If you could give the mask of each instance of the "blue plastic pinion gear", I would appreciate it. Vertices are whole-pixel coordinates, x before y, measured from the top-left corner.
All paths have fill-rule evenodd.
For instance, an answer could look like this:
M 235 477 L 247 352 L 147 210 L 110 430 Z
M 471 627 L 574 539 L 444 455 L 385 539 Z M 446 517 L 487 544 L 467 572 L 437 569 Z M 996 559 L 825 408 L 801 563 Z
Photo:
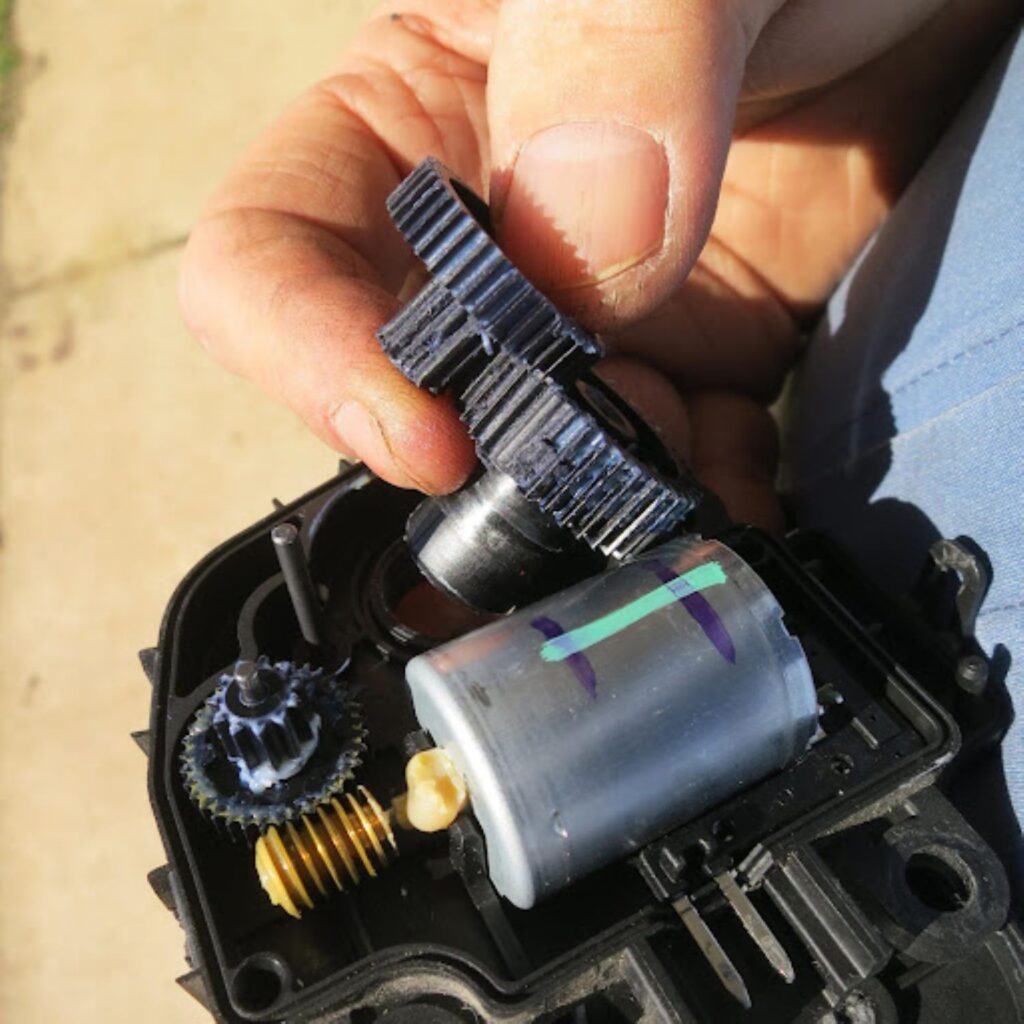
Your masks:
M 305 815 L 343 789 L 362 760 L 365 732 L 358 705 L 340 671 L 328 674 L 321 669 L 261 657 L 254 662 L 238 662 L 232 671 L 221 675 L 216 687 L 194 716 L 183 738 L 180 759 L 182 779 L 193 803 L 210 818 L 244 835 Z
M 674 463 L 651 428 L 624 401 L 588 372 L 602 352 L 599 343 L 537 290 L 504 255 L 489 234 L 487 206 L 432 157 L 423 162 L 393 193 L 387 204 L 395 223 L 433 278 L 378 334 L 386 355 L 410 381 L 433 392 L 451 392 L 486 470 L 509 477 L 532 506 L 593 550 L 615 558 L 630 557 L 676 530 L 703 495 L 690 473 Z

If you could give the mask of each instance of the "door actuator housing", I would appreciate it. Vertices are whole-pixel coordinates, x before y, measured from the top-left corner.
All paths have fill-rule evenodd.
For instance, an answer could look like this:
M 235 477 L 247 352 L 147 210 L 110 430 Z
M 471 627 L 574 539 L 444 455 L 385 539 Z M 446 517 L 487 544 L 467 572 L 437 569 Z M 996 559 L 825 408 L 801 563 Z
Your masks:
M 971 640 L 912 603 L 888 600 L 823 538 L 796 533 L 782 543 L 755 529 L 728 524 L 633 409 L 590 372 L 601 346 L 532 287 L 492 242 L 484 204 L 432 159 L 419 167 L 388 201 L 393 218 L 433 277 L 379 335 L 386 354 L 415 384 L 452 395 L 480 454 L 481 471 L 455 496 L 419 499 L 356 466 L 212 552 L 182 583 L 168 607 L 158 645 L 142 657 L 154 690 L 150 730 L 136 736 L 150 758 L 150 794 L 169 860 L 150 880 L 185 928 L 191 972 L 179 980 L 220 1019 L 232 1021 L 506 1021 L 949 1020 L 984 998 L 999 1020 L 1024 1019 L 1021 947 L 1004 862 L 944 794 L 999 743 L 1007 708 Z M 937 554 L 929 586 L 940 593 L 949 561 Z

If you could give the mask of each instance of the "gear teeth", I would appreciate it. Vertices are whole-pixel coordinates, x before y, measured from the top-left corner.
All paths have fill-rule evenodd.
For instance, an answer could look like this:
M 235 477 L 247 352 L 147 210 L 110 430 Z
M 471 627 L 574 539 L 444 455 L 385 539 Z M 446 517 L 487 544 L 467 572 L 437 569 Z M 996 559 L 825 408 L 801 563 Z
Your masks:
M 378 337 L 386 354 L 411 382 L 434 393 L 442 392 L 454 381 L 471 369 L 480 356 L 480 349 L 491 344 L 490 339 L 480 335 L 478 327 L 462 308 L 452 303 L 451 298 L 440 285 L 431 282 L 379 332 Z M 408 345 L 407 338 L 416 337 L 420 344 Z
M 633 555 L 680 524 L 696 503 L 698 490 L 661 477 L 618 444 L 590 413 L 577 404 L 562 387 L 500 353 L 469 386 L 463 396 L 463 418 L 486 467 L 509 475 L 528 499 L 597 551 L 622 558 Z
M 574 390 L 576 380 L 600 354 L 599 344 L 551 303 L 511 264 L 489 236 L 487 207 L 432 157 L 419 165 L 388 199 L 388 208 L 397 227 L 434 277 L 378 334 L 386 354 L 410 381 L 435 393 L 451 389 L 486 468 L 509 475 L 526 498 L 595 550 L 619 558 L 631 556 L 677 527 L 701 497 L 693 480 L 668 480 L 624 447 Z
M 480 221 L 486 218 L 486 207 L 455 181 L 440 163 L 432 158 L 423 162 L 390 196 L 387 207 L 396 225 L 433 276 L 433 281 L 378 334 L 385 352 L 411 381 L 434 391 L 444 390 L 471 367 L 477 371 L 498 347 L 525 363 L 561 380 L 573 380 L 601 355 L 600 344 L 571 319 L 563 315 L 518 271 L 495 244 Z
M 250 717 L 240 714 L 228 704 L 231 682 L 227 677 L 212 702 L 220 705 L 214 712 L 213 729 L 226 756 L 237 763 L 243 763 L 248 771 L 263 770 L 271 776 L 288 766 L 291 773 L 303 766 L 315 748 L 319 721 L 318 713 L 310 706 L 309 686 L 317 676 L 307 668 L 301 669 L 293 668 L 285 662 L 273 667 L 267 658 L 261 657 L 256 663 L 257 671 L 273 679 L 280 690 L 270 708 Z
M 321 717 L 321 736 L 326 729 L 337 748 L 336 758 L 326 771 L 319 770 L 315 782 L 290 794 L 287 800 L 275 798 L 271 790 L 264 801 L 250 793 L 238 782 L 228 793 L 212 779 L 209 769 L 216 763 L 223 769 L 226 764 L 214 718 L 219 703 L 217 699 L 231 676 L 221 676 L 219 685 L 194 715 L 181 741 L 179 765 L 185 791 L 198 810 L 232 839 L 253 842 L 261 831 L 309 813 L 316 807 L 344 789 L 353 776 L 366 751 L 366 729 L 357 701 L 340 680 L 321 680 L 317 685 L 321 703 L 314 704 Z M 271 742 L 279 751 L 294 750 L 299 740 L 294 726 L 282 726 L 280 733 Z M 308 669 L 294 670 L 307 673 L 310 679 L 317 676 Z M 331 703 L 330 709 L 323 705 L 324 699 Z M 310 775 L 308 767 L 301 776 Z

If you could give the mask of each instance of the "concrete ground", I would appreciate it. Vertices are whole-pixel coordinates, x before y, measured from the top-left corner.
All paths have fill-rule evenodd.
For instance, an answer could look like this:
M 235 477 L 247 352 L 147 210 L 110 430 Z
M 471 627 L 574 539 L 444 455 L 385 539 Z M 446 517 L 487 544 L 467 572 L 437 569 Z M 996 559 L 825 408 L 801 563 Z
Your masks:
M 146 871 L 164 860 L 146 796 L 145 761 L 127 734 L 147 724 L 149 693 L 134 652 L 154 642 L 163 607 L 177 581 L 208 549 L 266 512 L 272 495 L 290 499 L 332 473 L 337 460 L 285 412 L 211 364 L 180 326 L 174 282 L 184 238 L 203 198 L 242 146 L 296 91 L 322 73 L 371 5 L 367 0 L 30 0 L 15 0 L 11 30 L 21 60 L 7 84 L 11 94 L 3 137 L 0 359 L 0 704 L 0 1020 L 22 1024 L 114 1021 L 185 1022 L 209 1019 L 172 981 L 183 970 L 182 933 L 146 886 Z

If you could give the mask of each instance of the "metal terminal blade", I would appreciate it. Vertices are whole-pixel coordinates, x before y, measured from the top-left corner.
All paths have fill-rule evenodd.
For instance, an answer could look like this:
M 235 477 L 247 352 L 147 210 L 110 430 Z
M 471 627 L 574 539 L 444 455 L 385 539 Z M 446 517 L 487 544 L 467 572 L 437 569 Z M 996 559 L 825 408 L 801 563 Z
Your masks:
M 750 1009 L 752 1004 L 748 990 L 743 979 L 727 954 L 687 896 L 680 896 L 672 904 L 684 925 L 727 991 L 746 1009 Z
M 739 919 L 746 931 L 758 946 L 774 970 L 789 984 L 795 980 L 795 971 L 791 961 L 783 946 L 771 930 L 744 890 L 739 886 L 731 872 L 726 871 L 715 877 L 715 882 Z

